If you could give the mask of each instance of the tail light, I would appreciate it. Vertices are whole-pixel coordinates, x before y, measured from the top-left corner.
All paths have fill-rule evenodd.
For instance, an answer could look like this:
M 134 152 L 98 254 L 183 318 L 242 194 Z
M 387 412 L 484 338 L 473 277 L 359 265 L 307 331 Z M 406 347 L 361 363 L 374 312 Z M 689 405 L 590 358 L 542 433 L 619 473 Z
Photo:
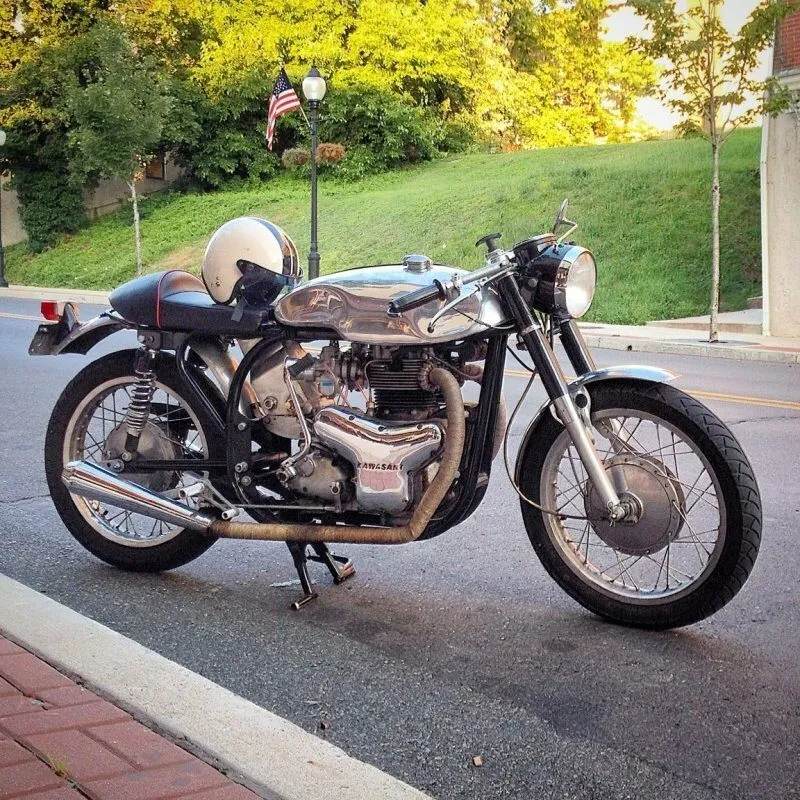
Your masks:
M 41 314 L 45 320 L 53 322 L 58 322 L 60 319 L 63 312 L 63 308 L 64 304 L 53 301 L 42 301 L 40 306 Z

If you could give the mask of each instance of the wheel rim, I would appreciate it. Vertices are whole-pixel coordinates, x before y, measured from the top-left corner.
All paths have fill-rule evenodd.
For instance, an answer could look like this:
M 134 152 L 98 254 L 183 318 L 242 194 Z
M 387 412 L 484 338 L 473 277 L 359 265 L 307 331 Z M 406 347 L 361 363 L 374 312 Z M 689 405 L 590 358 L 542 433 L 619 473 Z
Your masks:
M 627 409 L 609 409 L 592 413 L 598 452 L 603 462 L 618 463 L 625 456 L 637 457 L 639 466 L 652 464 L 653 479 L 676 489 L 672 494 L 665 488 L 663 498 L 670 497 L 671 508 L 659 509 L 661 516 L 679 516 L 679 525 L 669 530 L 669 535 L 659 536 L 642 528 L 643 539 L 654 543 L 655 551 L 642 552 L 628 545 L 612 546 L 625 538 L 619 534 L 615 537 L 599 522 L 596 527 L 586 518 L 588 508 L 592 508 L 591 493 L 586 472 L 567 432 L 561 431 L 547 454 L 541 474 L 540 491 L 544 506 L 582 519 L 562 519 L 549 514 L 543 515 L 548 536 L 564 562 L 583 581 L 607 596 L 644 605 L 676 599 L 696 589 L 712 571 L 719 559 L 725 538 L 725 509 L 719 482 L 707 458 L 683 432 L 668 422 L 642 411 Z M 621 426 L 614 433 L 608 424 L 615 420 Z
M 114 432 L 123 421 L 130 399 L 129 389 L 134 383 L 133 375 L 110 380 L 96 387 L 83 399 L 70 419 L 64 442 L 63 463 L 74 460 L 85 460 L 100 464 L 104 459 L 104 446 L 109 439 L 119 438 Z M 108 540 L 129 547 L 150 547 L 163 544 L 179 535 L 183 529 L 102 502 L 86 499 L 71 493 L 71 497 L 82 516 L 95 531 Z M 208 458 L 208 444 L 199 420 L 186 401 L 172 389 L 156 381 L 151 414 L 145 427 L 149 437 L 166 437 L 168 446 L 176 450 L 176 457 Z M 170 473 L 154 473 L 161 489 L 166 483 L 170 488 L 160 494 L 176 499 L 181 488 L 208 475 L 205 471 Z M 131 476 L 134 482 L 142 476 Z

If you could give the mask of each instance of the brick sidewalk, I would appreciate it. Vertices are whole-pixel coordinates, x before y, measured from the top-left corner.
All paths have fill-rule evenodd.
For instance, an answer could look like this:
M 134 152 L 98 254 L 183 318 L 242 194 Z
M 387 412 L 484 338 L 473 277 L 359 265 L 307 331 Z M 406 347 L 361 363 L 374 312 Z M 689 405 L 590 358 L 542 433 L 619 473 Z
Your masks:
M 0 800 L 156 800 L 257 800 L 257 795 L 233 782 L 217 770 L 134 720 L 125 712 L 88 691 L 22 648 L 0 635 Z

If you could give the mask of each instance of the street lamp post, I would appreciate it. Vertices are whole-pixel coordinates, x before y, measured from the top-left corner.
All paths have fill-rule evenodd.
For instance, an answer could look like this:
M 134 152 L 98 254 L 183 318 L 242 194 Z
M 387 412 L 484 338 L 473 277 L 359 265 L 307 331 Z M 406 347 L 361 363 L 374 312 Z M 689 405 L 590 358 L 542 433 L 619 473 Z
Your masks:
M 9 286 L 5 278 L 4 271 L 4 252 L 2 238 L 2 172 L 0 169 L 0 287 L 5 288 Z M 6 132 L 0 127 L 0 148 L 4 147 L 6 140 Z
M 302 86 L 303 93 L 308 101 L 310 113 L 309 123 L 311 130 L 311 237 L 310 250 L 308 258 L 308 270 L 310 279 L 317 278 L 319 274 L 320 255 L 318 251 L 317 228 L 317 131 L 318 111 L 319 105 L 326 92 L 326 84 L 316 67 L 312 66 L 307 76 L 303 79 Z

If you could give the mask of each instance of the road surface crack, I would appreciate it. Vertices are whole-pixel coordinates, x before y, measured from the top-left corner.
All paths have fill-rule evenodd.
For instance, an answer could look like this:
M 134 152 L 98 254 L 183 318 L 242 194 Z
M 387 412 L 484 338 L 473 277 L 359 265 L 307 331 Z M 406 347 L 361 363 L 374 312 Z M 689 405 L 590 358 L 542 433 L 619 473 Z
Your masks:
M 750 417 L 734 421 L 730 421 L 726 423 L 729 427 L 732 427 L 748 423 L 767 421 L 790 421 L 799 419 L 797 414 L 787 414 L 789 415 L 767 416 L 762 416 Z
M 14 504 L 31 500 L 43 499 L 51 497 L 50 496 L 49 493 L 39 494 L 17 498 L 7 499 L 0 499 L 0 504 L 5 505 L 10 504 Z

